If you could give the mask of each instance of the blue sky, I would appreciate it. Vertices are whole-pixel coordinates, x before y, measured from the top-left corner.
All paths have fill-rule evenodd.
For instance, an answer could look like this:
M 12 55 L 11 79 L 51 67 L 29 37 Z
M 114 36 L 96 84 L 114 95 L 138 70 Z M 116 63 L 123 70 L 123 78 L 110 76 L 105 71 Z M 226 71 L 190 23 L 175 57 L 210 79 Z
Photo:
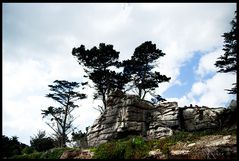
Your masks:
M 145 4 L 141 3 L 94 4 L 80 3 L 69 4 L 39 3 L 24 4 L 16 3 L 5 3 L 3 7 L 3 95 L 3 134 L 10 136 L 18 135 L 20 141 L 29 144 L 30 136 L 36 134 L 38 130 L 46 130 L 48 134 L 52 132 L 41 117 L 41 110 L 55 103 L 44 96 L 49 92 L 48 85 L 52 84 L 54 80 L 82 81 L 84 72 L 71 53 L 73 47 L 78 47 L 82 44 L 89 48 L 96 46 L 100 43 L 113 44 L 115 49 L 120 52 L 120 60 L 129 59 L 133 53 L 135 48 L 146 41 L 153 41 L 166 55 L 157 62 L 156 70 L 170 77 L 170 82 L 160 84 L 156 92 L 164 97 L 169 101 L 177 101 L 180 106 L 192 104 L 203 105 L 214 107 L 225 107 L 236 96 L 228 95 L 224 89 L 229 89 L 237 76 L 229 73 L 217 73 L 214 64 L 217 58 L 222 54 L 223 39 L 221 35 L 231 29 L 230 22 L 234 16 L 236 8 L 236 3 L 195 3 L 191 4 L 185 3 L 149 3 Z M 92 100 L 94 89 L 87 89 L 88 99 L 77 103 L 81 106 L 74 114 L 81 116 L 75 122 L 83 132 L 86 127 L 92 125 L 94 120 L 99 116 L 99 112 L 94 109 L 100 102 Z
M 199 52 L 195 52 L 192 58 L 187 61 L 180 69 L 180 74 L 178 78 L 182 84 L 176 84 L 167 89 L 168 90 L 164 92 L 163 95 L 165 98 L 172 97 L 180 97 L 190 92 L 191 88 L 193 84 L 196 80 L 197 78 L 193 76 L 195 71 L 194 71 L 198 64 L 201 57 L 201 53 Z

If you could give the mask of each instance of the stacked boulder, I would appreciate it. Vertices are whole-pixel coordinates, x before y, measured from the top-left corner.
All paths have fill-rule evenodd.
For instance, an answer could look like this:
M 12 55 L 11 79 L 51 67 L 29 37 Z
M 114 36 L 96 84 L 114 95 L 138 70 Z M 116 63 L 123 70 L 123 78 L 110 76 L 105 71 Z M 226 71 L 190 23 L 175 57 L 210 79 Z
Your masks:
M 128 95 L 120 91 L 114 91 L 108 96 L 107 103 L 107 108 L 93 124 L 90 128 L 87 134 L 87 141 L 89 146 L 95 146 L 113 139 L 117 139 L 125 137 L 131 135 L 139 135 L 149 139 L 159 138 L 172 135 L 174 130 L 180 130 L 191 131 L 200 130 L 219 128 L 222 124 L 220 117 L 224 114 L 226 109 L 222 107 L 221 108 L 197 107 L 199 106 L 191 107 L 178 107 L 177 102 L 165 102 L 155 106 L 151 103 L 145 100 L 141 100 L 138 96 L 134 95 Z
M 172 129 L 179 129 L 178 112 L 178 106 L 177 102 L 165 102 L 167 103 L 162 103 L 158 105 L 152 110 L 150 112 L 150 121 L 147 133 L 147 137 L 148 139 L 159 138 L 165 136 L 169 136 L 173 134 Z
M 150 102 L 145 101 L 141 100 L 138 96 L 132 95 L 126 95 L 120 91 L 111 93 L 108 97 L 107 102 L 107 110 L 96 119 L 92 126 L 91 126 L 87 135 L 88 145 L 93 146 L 106 142 L 111 139 L 122 138 L 129 135 L 139 135 L 146 136 L 147 134 L 148 118 L 150 110 L 154 107 Z
M 225 109 L 226 108 L 211 108 L 204 106 L 202 107 L 192 107 L 184 108 L 183 111 L 183 115 L 184 129 L 188 131 L 203 130 L 210 129 L 214 129 L 220 126 L 220 123 L 218 119 L 219 114 L 223 113 Z

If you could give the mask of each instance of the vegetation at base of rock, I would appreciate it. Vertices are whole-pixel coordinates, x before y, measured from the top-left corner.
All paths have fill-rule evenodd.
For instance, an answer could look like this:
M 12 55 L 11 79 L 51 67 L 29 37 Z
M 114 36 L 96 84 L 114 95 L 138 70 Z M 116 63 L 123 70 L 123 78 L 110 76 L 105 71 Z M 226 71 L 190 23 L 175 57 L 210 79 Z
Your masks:
M 61 155 L 62 155 L 64 151 L 71 149 L 73 148 L 54 148 L 45 152 L 36 152 L 36 151 L 32 153 L 28 154 L 18 155 L 13 156 L 7 159 L 59 159 Z
M 42 156 L 43 152 L 35 152 L 30 154 L 16 155 L 9 158 L 7 159 L 41 159 L 41 154 Z
M 106 143 L 100 145 L 92 150 L 95 154 L 94 155 L 94 159 L 138 159 L 143 158 L 148 155 L 149 148 L 146 141 L 141 137 L 137 136 L 135 137 L 129 137 L 115 141 L 110 141 Z
M 208 130 L 204 131 L 200 131 L 190 132 L 182 131 L 176 132 L 171 136 L 165 137 L 160 139 L 146 140 L 142 137 L 138 136 L 132 136 L 122 139 L 109 141 L 109 142 L 101 144 L 100 145 L 96 147 L 91 149 L 94 153 L 94 159 L 140 159 L 147 158 L 148 156 L 149 151 L 156 149 L 160 149 L 163 154 L 168 158 L 169 158 L 170 147 L 174 145 L 179 142 L 185 142 L 190 143 L 195 141 L 199 139 L 204 136 L 213 135 L 234 135 L 234 137 L 237 133 L 236 130 L 224 130 L 220 131 L 216 130 Z
M 235 129 L 233 130 L 219 130 L 221 131 L 215 130 L 208 130 L 191 132 L 181 131 L 175 133 L 171 136 L 159 139 L 155 139 L 148 142 L 148 144 L 150 147 L 150 149 L 157 149 L 157 148 L 161 149 L 164 154 L 168 155 L 169 151 L 169 148 L 179 142 L 189 142 L 189 143 L 193 142 L 197 140 L 201 137 L 209 135 L 235 135 L 237 134 L 237 130 Z
M 62 155 L 65 150 L 68 150 L 72 148 L 56 148 L 51 150 L 50 150 L 46 152 L 41 155 L 41 159 L 59 159 L 61 155 Z

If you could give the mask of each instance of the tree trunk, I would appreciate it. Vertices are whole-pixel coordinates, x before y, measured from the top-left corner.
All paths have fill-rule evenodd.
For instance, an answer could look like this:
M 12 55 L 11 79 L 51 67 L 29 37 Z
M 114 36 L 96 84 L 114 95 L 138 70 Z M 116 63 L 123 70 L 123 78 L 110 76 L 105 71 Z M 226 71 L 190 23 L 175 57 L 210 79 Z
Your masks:
M 142 98 L 144 101 L 145 96 L 147 92 L 144 90 L 144 93 Z
M 65 111 L 65 115 L 64 120 L 62 131 L 62 145 L 60 146 L 65 147 L 66 147 L 66 124 L 68 113 L 68 105 L 70 100 L 69 96 L 70 98 L 69 94 L 67 98 L 67 103 Z
M 142 88 L 141 87 L 137 88 L 139 89 L 139 96 L 141 99 L 142 92 Z
M 106 109 L 106 100 L 105 93 L 102 94 L 103 98 L 101 99 L 103 99 L 104 111 L 102 111 L 103 113 Z

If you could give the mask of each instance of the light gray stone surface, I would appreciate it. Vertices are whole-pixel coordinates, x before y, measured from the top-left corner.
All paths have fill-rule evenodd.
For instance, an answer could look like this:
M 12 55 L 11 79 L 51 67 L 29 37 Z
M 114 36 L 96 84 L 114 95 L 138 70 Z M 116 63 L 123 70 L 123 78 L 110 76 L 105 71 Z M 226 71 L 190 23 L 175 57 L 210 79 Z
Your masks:
M 153 106 L 150 102 L 142 100 L 136 95 L 127 95 L 120 91 L 116 91 L 109 94 L 107 102 L 107 107 L 106 111 L 97 118 L 93 124 L 89 129 L 87 135 L 87 139 L 89 146 L 94 146 L 112 139 L 116 139 L 130 135 L 140 135 L 150 139 L 158 138 L 172 135 L 174 130 L 180 130 L 191 131 L 209 129 L 215 128 L 219 127 L 218 115 L 223 113 L 225 110 L 225 108 L 210 108 L 205 106 L 201 107 L 186 107 L 182 108 L 178 106 L 177 102 L 167 102 L 161 103 L 157 106 Z M 236 103 L 232 102 L 230 106 L 231 109 L 235 109 Z

